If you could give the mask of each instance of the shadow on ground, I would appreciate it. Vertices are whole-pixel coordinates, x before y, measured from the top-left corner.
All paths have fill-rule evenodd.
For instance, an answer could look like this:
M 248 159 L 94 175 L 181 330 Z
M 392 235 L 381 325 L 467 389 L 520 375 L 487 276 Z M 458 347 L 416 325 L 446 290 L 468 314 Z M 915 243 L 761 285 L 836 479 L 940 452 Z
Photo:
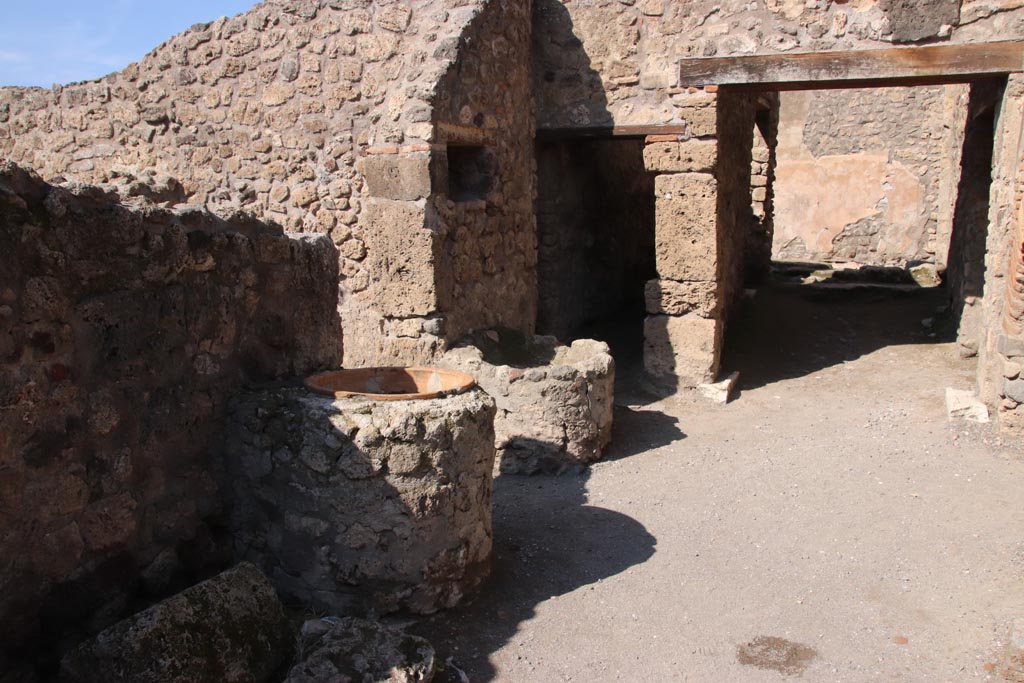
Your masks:
M 678 426 L 678 418 L 659 411 L 639 409 L 616 404 L 614 411 L 613 432 L 612 442 L 603 454 L 602 461 L 613 461 L 636 455 L 686 438 L 685 434 Z
M 734 315 L 727 331 L 722 367 L 727 372 L 740 371 L 742 389 L 753 389 L 783 380 L 805 376 L 822 369 L 848 362 L 888 346 L 942 343 L 955 340 L 955 329 L 944 316 L 937 316 L 937 311 L 947 303 L 948 292 L 942 287 L 905 290 L 877 288 L 831 288 L 812 286 L 768 286 L 758 290 L 755 296 L 744 300 Z
M 435 678 L 436 683 L 463 683 L 457 667 L 474 683 L 484 683 L 493 680 L 500 665 L 500 657 L 516 657 L 510 649 L 495 655 L 518 634 L 521 624 L 533 618 L 540 603 L 620 573 L 649 559 L 655 552 L 656 539 L 636 520 L 614 511 L 586 505 L 585 488 L 588 474 L 555 476 L 501 476 L 495 481 L 494 504 L 495 545 L 492 577 L 482 593 L 456 609 L 435 615 L 408 628 L 410 632 L 426 637 L 436 648 L 440 663 L 451 657 L 451 664 Z

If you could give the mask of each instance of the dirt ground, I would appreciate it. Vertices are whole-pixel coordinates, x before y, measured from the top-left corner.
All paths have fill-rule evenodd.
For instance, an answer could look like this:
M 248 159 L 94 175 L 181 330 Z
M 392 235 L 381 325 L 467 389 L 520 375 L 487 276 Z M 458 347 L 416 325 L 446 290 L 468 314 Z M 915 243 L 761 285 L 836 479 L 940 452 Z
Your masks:
M 1002 442 L 990 426 L 946 420 L 944 388 L 973 388 L 973 362 L 957 359 L 947 336 L 921 325 L 944 300 L 941 289 L 902 293 L 772 288 L 746 301 L 730 333 L 723 370 L 740 370 L 742 394 L 726 406 L 687 394 L 656 402 L 630 384 L 636 376 L 636 357 L 623 353 L 614 438 L 607 460 L 582 473 L 550 477 L 500 477 L 495 484 L 495 572 L 488 588 L 463 607 L 419 622 L 410 629 L 431 639 L 447 667 L 437 680 L 456 683 L 578 681 L 769 682 L 786 680 L 923 682 L 1024 681 L 1020 658 L 1024 637 L 1024 464 L 1018 445 Z

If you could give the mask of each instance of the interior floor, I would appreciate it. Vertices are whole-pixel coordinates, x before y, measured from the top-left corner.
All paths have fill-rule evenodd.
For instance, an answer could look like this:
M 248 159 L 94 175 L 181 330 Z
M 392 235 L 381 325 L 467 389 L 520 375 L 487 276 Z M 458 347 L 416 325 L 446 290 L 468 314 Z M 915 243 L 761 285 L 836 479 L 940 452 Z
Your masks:
M 412 629 L 431 638 L 445 667 L 441 683 L 545 681 L 700 681 L 775 682 L 796 674 L 809 681 L 854 682 L 874 680 L 929 683 L 975 679 L 1019 680 L 1024 630 L 1024 585 L 1020 580 L 1024 555 L 1024 501 L 1019 494 L 1024 465 L 990 425 L 946 420 L 944 389 L 973 387 L 974 363 L 956 358 L 953 344 L 921 324 L 943 299 L 941 290 L 874 298 L 857 291 L 829 301 L 804 288 L 767 288 L 746 304 L 735 322 L 726 366 L 742 371 L 742 396 L 728 405 L 712 404 L 690 392 L 655 402 L 619 393 L 614 438 L 606 459 L 581 475 L 498 478 L 495 486 L 495 572 L 485 591 L 456 610 L 420 620 Z

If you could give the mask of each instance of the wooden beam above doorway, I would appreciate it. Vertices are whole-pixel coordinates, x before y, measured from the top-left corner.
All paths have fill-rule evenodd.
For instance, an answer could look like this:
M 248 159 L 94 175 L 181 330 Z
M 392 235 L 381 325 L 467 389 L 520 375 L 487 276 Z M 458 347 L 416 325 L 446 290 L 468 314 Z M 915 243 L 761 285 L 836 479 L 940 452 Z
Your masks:
M 1024 41 L 911 47 L 841 52 L 828 52 L 685 59 L 680 61 L 680 84 L 685 87 L 715 85 L 735 90 L 766 91 L 929 85 L 967 82 L 1024 71 Z
M 537 128 L 536 133 L 537 139 L 558 141 L 570 139 L 591 138 L 645 137 L 651 135 L 681 135 L 688 134 L 689 128 L 688 124 L 653 124 L 651 125 L 618 125 L 565 128 Z

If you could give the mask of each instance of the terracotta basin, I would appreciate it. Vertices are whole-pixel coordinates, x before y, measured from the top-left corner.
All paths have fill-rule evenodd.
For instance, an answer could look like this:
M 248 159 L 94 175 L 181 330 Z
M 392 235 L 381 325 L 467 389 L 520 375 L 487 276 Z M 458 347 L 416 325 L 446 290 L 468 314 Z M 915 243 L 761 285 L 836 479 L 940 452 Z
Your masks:
M 467 373 L 430 367 L 380 367 L 370 368 L 346 369 L 321 373 L 308 377 L 305 381 L 305 387 L 316 393 L 337 398 L 360 396 L 382 401 L 426 399 L 461 393 L 475 386 L 475 379 Z

